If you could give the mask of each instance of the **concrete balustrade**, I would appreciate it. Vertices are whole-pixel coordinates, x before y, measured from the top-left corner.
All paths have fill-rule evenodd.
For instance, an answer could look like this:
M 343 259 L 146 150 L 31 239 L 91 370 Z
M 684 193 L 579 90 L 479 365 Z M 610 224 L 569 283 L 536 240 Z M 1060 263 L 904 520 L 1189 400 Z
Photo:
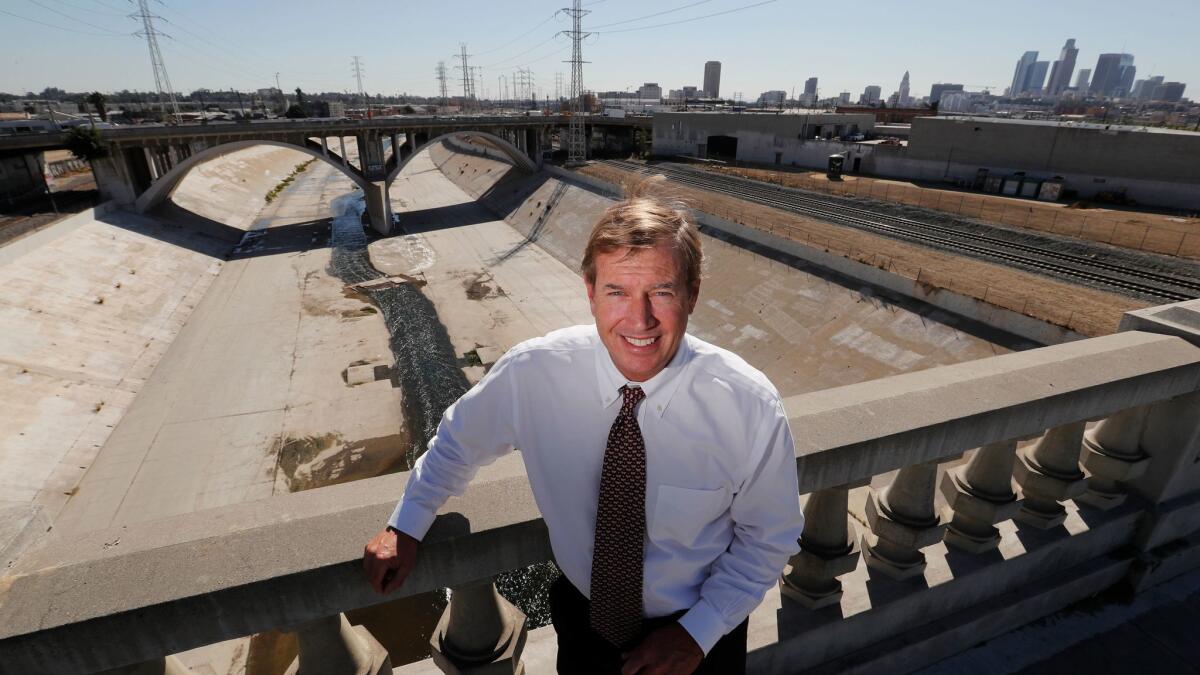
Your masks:
M 1085 433 L 1080 461 L 1087 474 L 1087 490 L 1076 499 L 1097 508 L 1110 509 L 1124 502 L 1126 495 L 1120 484 L 1138 477 L 1145 471 L 1150 457 L 1140 449 L 1140 441 L 1146 418 L 1147 410 L 1143 405 L 1123 410 L 1103 420 Z
M 345 615 L 341 613 L 308 622 L 296 630 L 299 654 L 287 670 L 285 675 L 390 675 L 392 668 L 387 652 L 366 628 L 351 626 Z
M 499 595 L 490 577 L 453 589 L 449 606 L 445 609 L 431 640 L 433 662 L 445 673 L 468 675 L 475 674 L 518 675 L 523 672 L 521 657 L 527 635 L 525 614 Z
M 1200 565 L 1200 331 L 1176 327 L 1157 332 L 1152 321 L 1142 329 L 792 397 L 784 402 L 797 440 L 797 471 L 809 526 L 779 590 L 751 619 L 750 663 L 755 672 L 790 672 L 819 666 L 831 671 L 916 668 L 1123 581 L 1140 589 Z M 163 661 L 170 654 L 252 633 L 301 625 L 302 656 L 324 640 L 342 653 L 359 653 L 339 613 L 383 602 L 362 581 L 361 546 L 386 519 L 408 476 L 398 474 L 66 538 L 52 537 L 25 553 L 0 581 L 0 663 L 17 672 L 90 672 Z M 531 645 L 547 628 L 525 634 L 521 617 L 494 594 L 493 575 L 551 558 L 548 539 L 519 464 L 505 459 L 485 471 L 464 496 L 448 502 L 421 546 L 417 567 L 395 598 L 450 586 L 454 597 L 434 637 L 439 667 L 454 673 L 476 668 L 519 673 L 521 661 L 546 652 Z M 934 508 L 938 465 L 974 448 L 978 451 L 942 483 L 943 496 L 953 497 L 950 536 L 985 541 L 998 534 L 1002 556 L 965 560 L 935 546 L 946 524 Z M 854 552 L 855 527 L 846 520 L 848 488 L 895 471 L 893 482 L 870 495 L 865 510 L 870 531 L 861 534 L 863 561 Z M 1124 499 L 1105 510 L 1078 507 L 1069 499 L 1081 480 L 1070 453 L 1084 447 L 1083 464 L 1095 486 Z M 1064 517 L 1055 533 L 1001 519 L 1015 503 L 1011 476 L 1015 475 L 1040 526 Z M 1142 473 L 1103 471 L 1110 460 L 1144 465 Z M 1044 434 L 1038 444 L 1017 456 L 1011 440 Z M 924 583 L 880 585 L 880 576 L 904 579 L 923 575 Z M 1085 420 L 1104 419 L 1081 440 Z
M 1067 514 L 1062 502 L 1077 497 L 1085 491 L 1087 486 L 1084 474 L 1079 468 L 1079 460 L 1085 428 L 1085 421 L 1076 422 L 1051 428 L 1034 446 L 1018 450 L 1018 460 L 1014 468 L 1014 476 L 1022 491 L 1023 498 L 1020 510 L 1014 515 L 1021 523 L 1042 529 L 1050 529 L 1063 523 Z
M 888 487 L 872 492 L 866 506 L 866 518 L 872 532 L 863 534 L 863 553 L 868 566 L 894 579 L 901 580 L 921 576 L 925 570 L 926 560 L 922 548 L 935 544 L 942 539 L 946 524 L 935 511 L 934 504 L 938 462 L 926 462 L 901 469 Z
M 811 609 L 815 609 L 835 604 L 842 598 L 842 586 L 837 577 L 855 570 L 860 556 L 859 536 L 853 521 L 848 514 L 848 493 L 851 486 L 844 485 L 817 491 L 810 495 L 804 507 L 805 526 L 800 541 L 801 551 L 789 560 L 790 567 L 780 580 L 780 589 L 785 596 Z
M 946 544 L 971 553 L 981 553 L 998 547 L 1001 537 L 995 523 L 1011 518 L 1020 505 L 1017 499 L 1015 483 L 1012 478 L 1015 458 L 1016 440 L 988 444 L 978 449 L 964 467 L 946 472 L 940 484 L 941 491 L 948 505 L 946 517 L 949 521 L 945 539 Z

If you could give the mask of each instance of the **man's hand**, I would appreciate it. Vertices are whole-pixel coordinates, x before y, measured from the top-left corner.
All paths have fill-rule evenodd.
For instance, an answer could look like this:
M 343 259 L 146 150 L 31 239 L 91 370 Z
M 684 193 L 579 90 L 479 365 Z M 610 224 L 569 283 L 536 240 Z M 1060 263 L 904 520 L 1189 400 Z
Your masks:
M 387 528 L 376 535 L 364 548 L 363 565 L 369 583 L 377 593 L 388 594 L 399 588 L 415 566 L 418 544 L 418 540 L 393 528 Z
M 702 649 L 679 623 L 675 622 L 653 632 L 644 639 L 633 651 L 628 654 L 622 669 L 622 675 L 690 675 L 698 668 L 704 657 Z

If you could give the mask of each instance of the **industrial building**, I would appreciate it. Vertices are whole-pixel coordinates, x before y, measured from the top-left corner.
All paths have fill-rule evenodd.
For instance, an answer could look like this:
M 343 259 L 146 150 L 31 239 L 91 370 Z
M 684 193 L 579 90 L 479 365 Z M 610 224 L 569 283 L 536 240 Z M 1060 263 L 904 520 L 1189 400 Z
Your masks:
M 657 113 L 653 120 L 653 146 L 656 154 L 720 158 L 772 164 L 801 164 L 806 142 L 815 139 L 837 139 L 856 134 L 865 134 L 873 129 L 875 121 L 874 113 L 841 114 L 814 111 L 786 114 L 734 114 L 699 112 L 677 113 Z
M 656 113 L 653 124 L 654 154 L 661 156 L 675 155 L 824 169 L 831 154 L 843 154 L 847 171 L 911 180 L 941 182 L 1016 196 L 1039 197 L 1042 184 L 1048 182 L 1068 198 L 1125 200 L 1147 205 L 1200 211 L 1200 133 L 1157 128 L 954 116 L 913 118 L 906 145 L 868 140 L 882 134 L 872 111 L 858 113 L 738 114 L 719 113 Z M 854 140 L 859 133 L 869 136 L 867 141 Z

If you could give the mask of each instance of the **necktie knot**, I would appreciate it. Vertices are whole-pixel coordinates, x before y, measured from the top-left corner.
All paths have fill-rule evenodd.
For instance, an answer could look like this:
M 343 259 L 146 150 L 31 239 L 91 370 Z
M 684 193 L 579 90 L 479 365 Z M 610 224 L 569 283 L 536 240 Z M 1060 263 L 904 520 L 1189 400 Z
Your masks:
M 632 387 L 628 385 L 623 385 L 620 390 L 623 397 L 623 405 L 629 407 L 635 406 L 639 402 L 645 398 L 645 391 L 640 387 Z

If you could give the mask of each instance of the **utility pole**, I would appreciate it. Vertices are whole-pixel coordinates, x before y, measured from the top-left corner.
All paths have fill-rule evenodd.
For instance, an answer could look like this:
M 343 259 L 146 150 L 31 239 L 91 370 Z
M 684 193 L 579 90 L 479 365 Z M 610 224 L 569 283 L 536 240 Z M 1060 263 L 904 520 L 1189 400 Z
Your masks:
M 436 73 L 439 84 L 439 90 L 442 108 L 446 106 L 448 102 L 446 79 L 446 69 L 444 61 L 439 61 L 436 68 Z
M 180 113 L 177 101 L 168 76 L 158 43 L 157 35 L 167 35 L 156 30 L 153 24 L 153 18 L 161 18 L 151 14 L 148 8 L 148 0 L 138 0 L 138 13 L 129 17 L 141 20 L 143 28 L 137 35 L 145 38 L 148 45 L 154 79 L 161 109 L 165 118 L 167 115 L 166 100 L 169 100 L 176 122 L 180 122 Z
M 362 62 L 360 56 L 353 56 L 351 64 L 357 83 L 357 89 L 360 100 L 362 100 L 366 109 L 366 117 L 370 120 L 370 104 L 366 97 L 363 86 L 362 77 Z
M 568 165 L 577 165 L 585 163 L 587 151 L 586 142 L 586 133 L 583 116 L 583 76 L 582 41 L 592 33 L 584 33 L 581 28 L 582 17 L 590 12 L 582 9 L 582 0 L 574 0 L 572 8 L 562 10 L 572 16 L 572 31 L 564 31 L 572 40 L 571 77 L 570 87 L 571 113 L 568 132 Z
M 460 65 L 454 68 L 462 70 L 461 84 L 463 88 L 463 108 L 462 112 L 468 112 L 473 105 L 473 101 L 475 97 L 474 88 L 473 75 L 469 62 L 470 55 L 467 52 L 467 47 L 466 43 L 460 43 L 460 54 L 455 57 L 460 59 Z

